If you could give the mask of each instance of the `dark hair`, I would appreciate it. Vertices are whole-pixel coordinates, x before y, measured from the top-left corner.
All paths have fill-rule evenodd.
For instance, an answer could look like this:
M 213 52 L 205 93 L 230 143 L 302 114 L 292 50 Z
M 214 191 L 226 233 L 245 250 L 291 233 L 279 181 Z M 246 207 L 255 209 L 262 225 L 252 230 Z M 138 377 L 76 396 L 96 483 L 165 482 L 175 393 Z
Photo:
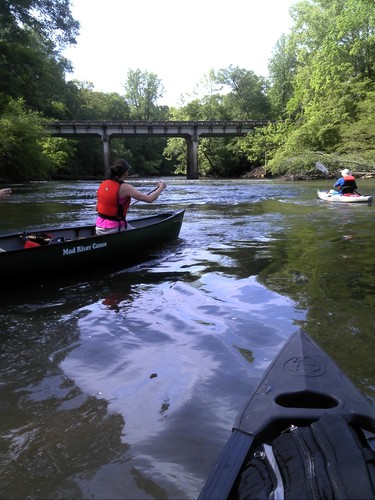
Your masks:
M 116 159 L 111 167 L 110 172 L 110 178 L 114 180 L 116 180 L 120 178 L 124 173 L 131 169 L 131 167 L 127 161 L 123 159 Z

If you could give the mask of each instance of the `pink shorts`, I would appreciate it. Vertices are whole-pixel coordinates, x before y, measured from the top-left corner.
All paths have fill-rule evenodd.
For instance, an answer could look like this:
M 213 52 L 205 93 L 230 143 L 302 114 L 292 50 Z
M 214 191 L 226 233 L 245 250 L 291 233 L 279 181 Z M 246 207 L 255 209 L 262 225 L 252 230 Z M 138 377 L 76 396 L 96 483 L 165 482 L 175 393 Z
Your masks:
M 113 233 L 118 231 L 122 231 L 126 229 L 125 223 L 124 221 L 120 221 L 120 222 L 102 218 L 98 216 L 96 220 L 96 234 L 100 235 Z

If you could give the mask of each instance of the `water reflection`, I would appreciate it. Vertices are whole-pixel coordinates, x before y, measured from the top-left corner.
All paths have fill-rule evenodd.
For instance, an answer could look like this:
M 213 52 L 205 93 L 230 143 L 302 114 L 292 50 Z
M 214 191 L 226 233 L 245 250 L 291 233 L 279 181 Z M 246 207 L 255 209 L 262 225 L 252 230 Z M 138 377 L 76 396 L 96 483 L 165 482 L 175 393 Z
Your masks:
M 202 477 L 202 467 L 192 462 L 190 456 L 195 456 L 196 437 L 192 440 L 192 422 L 199 418 L 200 427 L 210 429 L 209 441 L 213 447 L 221 443 L 232 423 L 239 405 L 249 391 L 248 365 L 253 363 L 255 372 L 261 373 L 293 328 L 291 304 L 289 300 L 269 292 L 253 279 L 225 282 L 214 273 L 208 273 L 192 284 L 166 281 L 133 284 L 129 295 L 117 296 L 115 311 L 101 300 L 80 311 L 78 324 L 80 341 L 61 363 L 61 369 L 86 393 L 108 400 L 110 411 L 122 415 L 125 423 L 122 440 L 130 446 L 131 461 L 136 471 L 145 467 L 159 478 L 158 483 L 181 498 L 191 489 L 197 475 Z M 283 334 L 279 335 L 271 318 L 276 307 L 284 321 Z M 237 385 L 237 393 L 232 395 L 231 386 Z M 214 397 L 216 405 L 206 405 Z M 226 308 L 230 294 L 231 309 Z M 194 435 L 203 431 L 194 428 Z M 219 429 L 224 430 L 218 441 Z M 218 421 L 217 413 L 223 416 Z M 178 452 L 181 446 L 181 458 Z
M 112 460 L 128 448 L 121 440 L 124 424 L 123 417 L 115 413 L 108 413 L 108 401 L 85 395 L 60 368 L 60 363 L 69 353 L 78 339 L 77 330 L 74 325 L 58 324 L 50 312 L 36 309 L 32 311 L 20 311 L 19 318 L 2 325 L 2 336 L 1 363 L 2 367 L 1 388 L 1 425 L 2 433 L 1 448 L 3 457 L 1 469 L 2 477 L 0 492 L 2 498 L 25 498 L 34 496 L 40 498 L 62 498 L 65 493 L 68 497 L 81 498 L 76 484 L 68 478 L 77 474 L 89 477 L 102 464 Z

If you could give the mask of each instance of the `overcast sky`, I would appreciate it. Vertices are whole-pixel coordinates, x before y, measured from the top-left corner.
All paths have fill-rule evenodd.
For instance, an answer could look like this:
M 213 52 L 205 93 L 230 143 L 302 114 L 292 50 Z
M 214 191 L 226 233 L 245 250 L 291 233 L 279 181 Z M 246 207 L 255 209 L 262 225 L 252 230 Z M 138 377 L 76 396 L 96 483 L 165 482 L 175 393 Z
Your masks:
M 72 0 L 72 15 L 82 24 L 76 46 L 68 49 L 64 54 L 73 64 L 75 73 L 67 75 L 67 79 L 75 79 L 92 82 L 96 91 L 124 93 L 128 69 L 145 71 L 155 73 L 162 82 L 166 94 L 160 103 L 172 106 L 179 105 L 181 95 L 190 95 L 210 69 L 218 70 L 232 65 L 254 71 L 258 76 L 267 76 L 269 59 L 278 40 L 283 33 L 287 34 L 292 24 L 288 8 L 298 0 L 229 0 L 224 3 L 217 0 Z

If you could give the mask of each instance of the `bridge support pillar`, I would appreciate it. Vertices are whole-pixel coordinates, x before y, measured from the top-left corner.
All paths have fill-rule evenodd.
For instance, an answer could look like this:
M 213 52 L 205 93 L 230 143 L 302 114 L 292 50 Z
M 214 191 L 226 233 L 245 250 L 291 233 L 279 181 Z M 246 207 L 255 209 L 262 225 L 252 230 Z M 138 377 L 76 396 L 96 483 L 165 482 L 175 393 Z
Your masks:
M 102 136 L 103 147 L 104 167 L 104 174 L 105 178 L 109 178 L 110 172 L 110 141 L 108 135 L 103 135 L 105 136 Z
M 186 138 L 187 150 L 187 179 L 198 179 L 198 138 L 191 136 Z

